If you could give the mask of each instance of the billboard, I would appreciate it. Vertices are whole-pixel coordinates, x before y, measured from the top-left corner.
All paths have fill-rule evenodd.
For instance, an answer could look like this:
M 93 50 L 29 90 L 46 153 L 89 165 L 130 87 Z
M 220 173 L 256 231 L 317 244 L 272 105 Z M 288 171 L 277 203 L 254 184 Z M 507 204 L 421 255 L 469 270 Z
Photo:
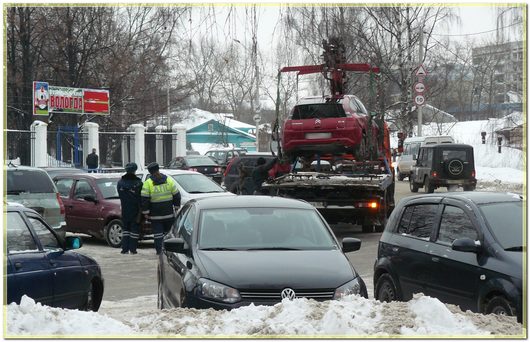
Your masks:
M 33 81 L 33 115 L 49 115 L 49 86 L 47 82 Z
M 83 89 L 81 88 L 60 87 L 56 86 L 50 86 L 50 112 L 64 113 L 83 114 Z
M 33 115 L 47 115 L 51 113 L 89 114 L 98 115 L 110 115 L 110 99 L 109 90 L 76 88 L 55 86 L 50 86 L 47 82 L 33 81 Z

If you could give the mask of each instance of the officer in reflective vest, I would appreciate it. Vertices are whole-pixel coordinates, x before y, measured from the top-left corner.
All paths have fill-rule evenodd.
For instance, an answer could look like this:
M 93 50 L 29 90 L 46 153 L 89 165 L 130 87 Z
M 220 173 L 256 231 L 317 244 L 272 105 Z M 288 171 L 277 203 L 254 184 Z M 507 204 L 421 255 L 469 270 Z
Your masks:
M 175 182 L 172 177 L 169 177 L 160 173 L 158 163 L 154 162 L 146 166 L 151 176 L 143 184 L 141 193 L 142 203 L 142 213 L 151 221 L 151 225 L 154 235 L 154 242 L 157 255 L 161 254 L 163 236 L 170 230 L 174 220 L 176 208 L 180 206 L 181 197 Z

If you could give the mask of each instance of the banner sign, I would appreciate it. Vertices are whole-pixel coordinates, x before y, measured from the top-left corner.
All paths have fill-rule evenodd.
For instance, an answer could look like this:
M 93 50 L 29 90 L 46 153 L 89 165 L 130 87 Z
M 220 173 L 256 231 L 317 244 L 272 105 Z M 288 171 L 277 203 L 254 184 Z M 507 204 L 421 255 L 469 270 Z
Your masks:
M 33 81 L 33 115 L 49 115 L 49 86 L 47 82 Z
M 108 90 L 83 89 L 83 99 L 84 111 L 85 113 L 106 115 L 110 114 L 110 109 L 109 102 L 110 104 L 109 94 Z
M 33 115 L 48 115 L 53 112 L 58 113 L 84 114 L 103 115 L 110 115 L 110 98 L 108 90 L 92 89 L 77 88 L 54 86 L 49 86 L 47 82 L 34 81 L 33 92 L 34 106 Z
M 83 89 L 81 88 L 60 87 L 56 86 L 50 86 L 50 112 L 58 112 L 65 113 L 82 114 L 84 113 L 83 108 Z

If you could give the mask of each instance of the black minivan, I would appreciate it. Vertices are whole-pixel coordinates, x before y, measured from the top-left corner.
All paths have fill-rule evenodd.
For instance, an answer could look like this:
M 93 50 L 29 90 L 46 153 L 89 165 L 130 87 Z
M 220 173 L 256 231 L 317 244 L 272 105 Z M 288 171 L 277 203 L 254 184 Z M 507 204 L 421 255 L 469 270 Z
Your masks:
M 443 302 L 458 305 L 463 310 L 470 310 L 481 313 L 516 315 L 520 323 L 522 319 L 523 265 L 523 216 L 522 197 L 516 194 L 488 192 L 451 192 L 445 193 L 415 196 L 402 199 L 391 215 L 379 242 L 377 258 L 374 267 L 374 298 L 381 301 L 410 300 L 415 292 L 437 298 Z

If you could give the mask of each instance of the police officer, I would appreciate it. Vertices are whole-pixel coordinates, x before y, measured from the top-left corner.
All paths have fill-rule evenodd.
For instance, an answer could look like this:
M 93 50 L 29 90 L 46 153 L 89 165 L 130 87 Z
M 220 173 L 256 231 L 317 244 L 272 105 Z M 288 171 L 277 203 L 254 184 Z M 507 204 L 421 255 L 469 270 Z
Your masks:
M 142 212 L 146 217 L 150 219 L 153 232 L 156 252 L 157 255 L 161 254 L 163 236 L 170 230 L 174 220 L 175 214 L 175 208 L 180 206 L 181 197 L 175 182 L 172 178 L 160 173 L 158 163 L 154 162 L 146 166 L 151 176 L 144 183 L 141 191 L 142 205 Z
M 139 227 L 141 216 L 141 198 L 142 180 L 135 175 L 137 168 L 137 163 L 128 163 L 125 167 L 126 174 L 118 181 L 117 188 L 121 204 L 123 226 L 122 239 L 122 247 L 121 254 L 126 254 L 130 252 L 132 254 L 137 254 L 137 244 L 139 236 Z

